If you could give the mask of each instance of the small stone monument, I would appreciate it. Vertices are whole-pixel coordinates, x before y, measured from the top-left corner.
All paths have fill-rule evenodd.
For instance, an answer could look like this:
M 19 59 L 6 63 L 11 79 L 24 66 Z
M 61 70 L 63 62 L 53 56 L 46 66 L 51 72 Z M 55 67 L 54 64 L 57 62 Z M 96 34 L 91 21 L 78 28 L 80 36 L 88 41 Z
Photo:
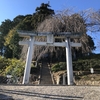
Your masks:
M 94 69 L 92 68 L 90 68 L 90 72 L 93 74 L 94 73 Z

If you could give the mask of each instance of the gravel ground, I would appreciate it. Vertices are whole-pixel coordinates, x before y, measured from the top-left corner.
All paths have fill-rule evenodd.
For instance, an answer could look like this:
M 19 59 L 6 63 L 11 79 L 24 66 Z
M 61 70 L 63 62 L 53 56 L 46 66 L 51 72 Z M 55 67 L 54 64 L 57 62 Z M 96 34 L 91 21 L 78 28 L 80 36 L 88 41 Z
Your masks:
M 3 100 L 5 99 L 2 99 L 2 95 L 5 95 L 5 97 L 11 97 L 15 100 L 100 100 L 100 87 L 98 86 L 13 86 L 15 85 L 11 86 L 7 85 L 3 86 L 5 85 L 0 85 L 0 100 Z M 10 100 L 11 99 L 6 99 L 6 100 Z

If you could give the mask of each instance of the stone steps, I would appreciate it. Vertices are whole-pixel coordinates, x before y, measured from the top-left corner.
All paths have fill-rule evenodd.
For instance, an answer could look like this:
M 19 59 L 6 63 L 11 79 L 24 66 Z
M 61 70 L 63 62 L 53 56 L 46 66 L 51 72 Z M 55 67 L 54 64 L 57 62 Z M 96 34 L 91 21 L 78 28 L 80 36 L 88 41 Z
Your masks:
M 52 81 L 49 67 L 48 66 L 46 63 L 44 63 L 42 69 L 42 73 L 41 80 L 40 84 L 43 85 L 52 85 L 53 84 Z

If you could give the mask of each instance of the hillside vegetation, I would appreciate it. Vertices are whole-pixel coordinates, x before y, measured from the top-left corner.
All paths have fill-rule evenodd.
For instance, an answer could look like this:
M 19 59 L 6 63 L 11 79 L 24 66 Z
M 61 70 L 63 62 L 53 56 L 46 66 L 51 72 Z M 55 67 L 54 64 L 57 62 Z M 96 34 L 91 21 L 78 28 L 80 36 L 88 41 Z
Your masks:
M 94 68 L 95 71 L 100 70 L 100 54 L 96 55 L 94 55 L 88 56 L 81 58 L 76 61 L 73 61 L 73 70 L 76 71 L 90 71 L 90 68 Z M 61 71 L 62 70 L 66 70 L 66 63 L 64 62 L 60 62 L 55 64 L 54 64 L 51 69 L 53 72 Z

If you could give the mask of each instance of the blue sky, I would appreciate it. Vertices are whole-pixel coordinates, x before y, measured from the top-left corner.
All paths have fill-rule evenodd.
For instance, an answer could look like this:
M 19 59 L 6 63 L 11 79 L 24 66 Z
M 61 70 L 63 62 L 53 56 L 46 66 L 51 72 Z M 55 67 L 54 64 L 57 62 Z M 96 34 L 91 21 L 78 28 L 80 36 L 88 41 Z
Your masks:
M 75 12 L 76 11 L 79 11 L 88 9 L 92 8 L 96 10 L 100 9 L 100 0 L 9 0 L 10 1 L 6 0 L 1 0 L 0 3 L 0 23 L 6 19 L 9 19 L 14 20 L 12 19 L 18 15 L 34 14 L 33 13 L 35 12 L 35 8 L 39 6 L 40 6 L 41 3 L 47 3 L 49 1 L 52 9 L 56 10 L 54 11 L 61 10 L 62 10 L 66 8 L 73 8 Z M 100 48 L 97 48 L 97 50 L 95 50 L 95 52 L 100 53 Z M 94 38 L 96 44 L 97 46 L 97 41 L 98 43 L 97 39 Z M 97 36 L 96 37 L 100 36 L 100 33 L 99 33 L 95 35 Z
M 11 20 L 18 15 L 22 15 L 31 14 L 35 12 L 35 9 L 38 5 L 39 7 L 41 3 L 48 3 L 46 2 L 50 1 L 51 8 L 55 10 L 55 11 L 60 10 L 62 10 L 66 8 L 74 8 L 76 12 L 77 11 L 84 10 L 91 8 L 95 9 L 96 10 L 100 8 L 100 0 L 8 0 L 10 1 L 6 0 L 1 0 L 0 3 L 0 23 L 6 19 L 11 19 Z

